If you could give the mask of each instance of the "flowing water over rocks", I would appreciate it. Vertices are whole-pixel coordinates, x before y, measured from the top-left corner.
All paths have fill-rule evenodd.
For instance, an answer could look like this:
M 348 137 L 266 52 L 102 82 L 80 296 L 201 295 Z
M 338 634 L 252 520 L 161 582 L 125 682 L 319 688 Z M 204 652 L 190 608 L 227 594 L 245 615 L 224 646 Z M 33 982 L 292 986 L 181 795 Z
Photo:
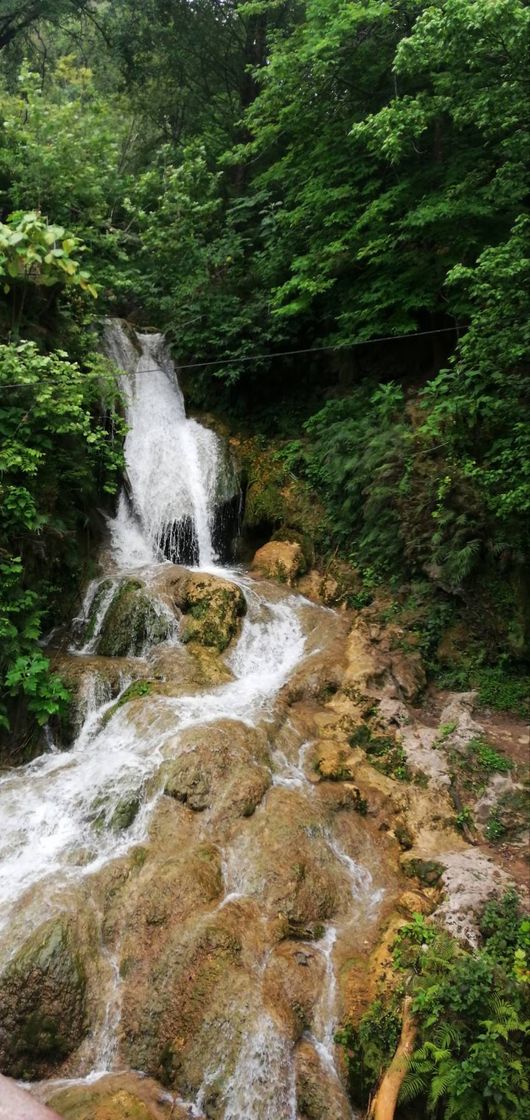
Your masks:
M 287 588 L 218 566 L 215 542 L 216 511 L 233 488 L 217 436 L 185 417 L 182 395 L 160 335 L 132 335 L 113 323 L 107 329 L 107 348 L 121 367 L 131 429 L 126 442 L 127 477 L 99 580 L 90 587 L 61 670 L 78 691 L 80 729 L 70 749 L 53 751 L 0 777 L 0 996 L 10 1007 L 9 1040 L 0 1028 L 0 1064 L 5 1073 L 42 1081 L 39 1091 L 68 1116 L 94 1116 L 106 1072 L 116 1100 L 138 1100 L 140 1112 L 108 1111 L 111 1116 L 194 1116 L 222 1120 L 345 1120 L 352 1117 L 334 1042 L 350 960 L 373 942 L 378 920 L 395 889 L 383 841 L 357 811 L 354 794 L 317 779 L 313 752 L 326 702 L 326 682 L 335 680 L 337 651 L 345 637 L 345 619 L 294 594 Z M 168 1087 L 151 1095 L 134 1083 L 133 1069 Z M 200 565 L 192 573 L 170 561 Z

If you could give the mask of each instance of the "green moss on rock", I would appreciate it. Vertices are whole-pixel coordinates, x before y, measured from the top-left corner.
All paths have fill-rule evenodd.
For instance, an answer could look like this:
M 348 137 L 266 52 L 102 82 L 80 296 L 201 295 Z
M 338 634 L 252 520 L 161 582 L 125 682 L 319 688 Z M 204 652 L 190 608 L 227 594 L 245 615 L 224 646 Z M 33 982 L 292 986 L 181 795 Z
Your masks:
M 154 645 L 164 641 L 169 635 L 171 627 L 169 619 L 149 597 L 142 583 L 132 578 L 122 582 L 113 598 L 105 616 L 97 646 L 97 651 L 100 656 L 116 657 L 141 654 L 147 643 Z
M 182 607 L 185 617 L 181 632 L 181 638 L 183 642 L 195 641 L 220 653 L 224 651 L 238 631 L 240 619 L 246 613 L 246 603 L 241 589 L 235 584 L 229 583 L 210 576 L 194 575 L 187 581 Z
M 413 858 L 403 862 L 403 870 L 406 876 L 411 878 L 416 877 L 424 886 L 432 886 L 438 883 L 445 869 L 443 865 L 434 860 L 424 860 L 417 858 Z
M 113 809 L 104 796 L 97 797 L 92 805 L 89 817 L 90 822 L 96 831 L 100 832 L 107 828 L 117 832 L 129 828 L 137 816 L 141 802 L 141 796 L 137 793 L 131 793 L 125 795 L 117 801 Z
M 0 1070 L 14 1078 L 35 1079 L 46 1077 L 78 1047 L 86 1032 L 86 975 L 72 930 L 62 920 L 52 920 L 35 932 L 14 957 L 0 978 L 0 1004 L 2 1011 L 0 1026 Z
M 88 617 L 83 635 L 83 643 L 87 643 L 94 638 L 99 612 L 103 602 L 112 585 L 110 578 L 102 581 L 97 590 L 89 610 Z

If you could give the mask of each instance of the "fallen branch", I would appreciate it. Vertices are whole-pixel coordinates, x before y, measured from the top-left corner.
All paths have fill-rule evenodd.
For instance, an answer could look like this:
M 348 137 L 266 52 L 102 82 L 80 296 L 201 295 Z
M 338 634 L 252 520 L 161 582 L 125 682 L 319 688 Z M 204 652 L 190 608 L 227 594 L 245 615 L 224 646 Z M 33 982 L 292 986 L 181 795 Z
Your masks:
M 370 1107 L 368 1114 L 368 1120 L 393 1120 L 401 1086 L 407 1072 L 417 1033 L 417 1027 L 412 1015 L 412 997 L 406 996 L 403 1005 L 403 1014 L 401 1035 L 397 1048 L 390 1064 L 384 1075 Z

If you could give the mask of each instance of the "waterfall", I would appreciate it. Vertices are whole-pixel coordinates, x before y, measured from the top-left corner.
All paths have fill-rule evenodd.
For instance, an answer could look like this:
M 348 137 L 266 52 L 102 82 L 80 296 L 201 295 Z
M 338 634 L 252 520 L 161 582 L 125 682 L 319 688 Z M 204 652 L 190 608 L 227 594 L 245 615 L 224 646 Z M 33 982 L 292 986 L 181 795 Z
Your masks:
M 200 1075 L 186 1083 L 186 1115 L 227 1120 L 294 1120 L 298 1114 L 296 1048 L 300 1040 L 314 1055 L 317 1071 L 330 1094 L 326 1120 L 350 1120 L 353 1116 L 336 1064 L 334 1034 L 340 1012 L 340 993 L 335 971 L 336 950 L 344 933 L 356 925 L 358 913 L 370 917 L 382 898 L 369 870 L 357 862 L 333 833 L 326 798 L 309 779 L 311 742 L 304 733 L 278 742 L 276 732 L 282 685 L 311 656 L 309 639 L 317 620 L 336 636 L 339 618 L 283 588 L 254 582 L 246 575 L 218 567 L 215 525 L 221 506 L 235 492 L 224 468 L 222 443 L 215 434 L 187 417 L 175 370 L 160 334 L 132 334 L 113 321 L 105 330 L 105 350 L 119 366 L 129 428 L 125 443 L 126 480 L 111 528 L 112 563 L 103 555 L 103 577 L 88 587 L 83 611 L 72 625 L 77 640 L 69 654 L 79 673 L 79 734 L 68 751 L 55 748 L 23 767 L 0 774 L 0 963 L 4 966 L 45 919 L 88 905 L 101 916 L 99 1018 L 66 1073 L 77 1085 L 121 1066 L 122 1022 L 131 995 L 121 955 L 127 938 L 127 915 L 107 929 L 100 884 L 117 860 L 126 861 L 140 845 L 156 844 L 157 815 L 166 811 L 164 767 L 194 753 L 186 735 L 199 728 L 201 744 L 208 742 L 209 728 L 225 722 L 256 734 L 257 751 L 248 758 L 246 776 L 269 767 L 270 783 L 256 807 L 236 818 L 207 812 L 190 823 L 201 851 L 219 853 L 220 887 L 207 912 L 198 913 L 197 924 L 232 922 L 236 908 L 255 907 L 256 955 L 238 966 L 252 979 L 251 995 L 235 995 L 223 1011 L 222 1028 L 207 1036 Z M 222 675 L 171 691 L 156 659 L 160 645 L 141 644 L 134 657 L 99 657 L 98 640 L 108 610 L 124 585 L 133 585 L 152 595 L 157 578 L 170 572 L 168 560 L 200 567 L 239 584 L 248 606 L 240 635 L 221 661 Z M 278 917 L 268 883 L 274 884 L 274 856 L 264 870 L 259 841 L 248 823 L 274 820 L 275 804 L 287 806 L 283 829 L 300 814 L 302 835 L 318 845 L 321 873 L 333 876 L 344 909 L 307 944 L 320 968 L 311 1021 L 301 1040 L 289 1033 L 288 1023 L 269 1004 L 263 975 L 273 950 L 269 932 Z M 165 665 L 174 657 L 178 675 L 188 653 L 170 627 L 163 642 Z M 130 705 L 125 695 L 128 684 L 148 681 L 161 687 Z M 225 771 L 230 778 L 230 743 Z M 361 827 L 356 817 L 349 838 Z M 266 748 L 258 746 L 265 727 Z
M 234 493 L 218 493 L 223 480 L 223 449 L 220 439 L 213 431 L 186 417 L 185 406 L 174 365 L 162 334 L 129 334 L 117 320 L 107 322 L 104 338 L 105 351 L 124 373 L 121 384 L 125 400 L 128 431 L 125 441 L 125 456 L 128 491 L 121 494 L 117 515 L 112 525 L 112 544 L 117 561 L 126 567 L 147 563 L 163 555 L 174 562 L 205 567 L 213 565 L 218 558 L 213 539 L 217 510 Z

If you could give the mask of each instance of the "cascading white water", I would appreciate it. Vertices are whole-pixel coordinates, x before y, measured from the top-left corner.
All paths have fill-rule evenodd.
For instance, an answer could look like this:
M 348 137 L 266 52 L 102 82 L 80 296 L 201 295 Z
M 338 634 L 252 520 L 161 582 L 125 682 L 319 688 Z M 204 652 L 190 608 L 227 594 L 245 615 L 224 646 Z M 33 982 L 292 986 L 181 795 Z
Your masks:
M 201 567 L 212 565 L 216 559 L 212 535 L 221 459 L 220 441 L 214 432 L 186 417 L 184 399 L 163 336 L 159 334 L 136 334 L 134 343 L 120 324 L 113 321 L 107 324 L 105 335 L 105 350 L 128 376 L 121 378 L 126 404 L 126 417 L 129 428 L 125 442 L 126 469 L 131 493 L 132 514 L 123 494 L 113 528 L 113 545 L 118 562 L 125 566 L 152 561 L 165 552 L 170 559 L 194 561 Z
M 248 605 L 240 639 L 225 659 L 233 679 L 182 696 L 150 695 L 148 720 L 138 724 L 98 683 L 95 675 L 85 676 L 82 729 L 70 750 L 47 753 L 27 766 L 0 775 L 0 964 L 6 961 L 33 928 L 63 906 L 69 887 L 82 883 L 148 837 L 151 823 L 163 796 L 164 780 L 158 775 L 166 757 L 179 757 L 182 732 L 220 720 L 237 720 L 250 726 L 267 719 L 278 691 L 307 655 L 305 616 L 309 607 L 297 595 L 275 594 L 238 573 L 215 569 L 241 585 Z M 89 587 L 82 624 L 92 607 L 91 633 L 74 656 L 93 656 L 107 609 L 121 579 L 137 567 L 148 581 L 182 545 L 183 535 L 193 539 L 192 557 L 201 567 L 214 567 L 213 521 L 222 455 L 216 435 L 185 417 L 184 404 L 173 367 L 160 335 L 129 336 L 118 324 L 107 325 L 106 349 L 122 370 L 129 428 L 125 448 L 129 492 L 123 492 L 111 527 L 114 568 L 111 576 Z M 236 1060 L 225 1077 L 222 1052 L 213 1056 L 189 1115 L 207 1116 L 209 1087 L 221 1078 L 224 1120 L 296 1120 L 297 1110 L 293 1043 L 276 1022 L 261 998 L 262 965 L 255 969 L 257 993 Z M 328 921 L 323 937 L 313 946 L 324 962 L 322 987 L 308 1036 L 323 1066 L 335 1078 L 340 1095 L 340 1111 L 329 1116 L 352 1116 L 336 1070 L 333 1037 L 338 1014 L 334 956 L 338 926 Z M 244 831 L 221 852 L 225 895 L 216 907 L 219 913 L 240 900 L 256 902 L 265 888 Z M 119 936 L 111 954 L 105 947 L 105 1010 L 99 1038 L 95 1040 L 90 1077 L 94 1078 L 116 1061 L 121 999 Z M 306 775 L 311 742 L 303 742 L 290 761 L 280 748 L 272 752 L 272 793 L 301 798 L 302 804 L 314 806 L 318 794 Z M 357 905 L 368 911 L 380 900 L 369 873 L 346 853 L 324 824 L 321 833 Z M 116 830 L 113 823 L 123 801 L 136 805 L 136 815 L 125 829 Z M 149 675 L 149 649 L 143 649 L 142 679 Z M 123 692 L 131 677 L 116 675 Z M 267 795 L 256 813 L 267 812 Z
M 240 641 L 230 660 L 236 679 L 207 693 L 170 699 L 151 698 L 152 715 L 149 730 L 138 732 L 124 708 L 117 710 L 108 724 L 101 725 L 102 719 L 116 701 L 105 702 L 96 714 L 91 708 L 80 735 L 70 751 L 45 756 L 0 778 L 0 805 L 3 823 L 0 835 L 0 934 L 9 927 L 12 909 L 37 884 L 47 880 L 49 889 L 64 880 L 90 874 L 144 838 L 160 789 L 143 803 L 134 822 L 124 835 L 100 828 L 101 814 L 109 823 L 118 805 L 125 799 L 141 795 L 147 781 L 162 763 L 164 742 L 190 727 L 226 718 L 254 721 L 285 680 L 303 654 L 304 638 L 294 599 L 274 604 L 259 602 L 252 596 Z M 169 708 L 174 718 L 169 729 L 165 717 Z

